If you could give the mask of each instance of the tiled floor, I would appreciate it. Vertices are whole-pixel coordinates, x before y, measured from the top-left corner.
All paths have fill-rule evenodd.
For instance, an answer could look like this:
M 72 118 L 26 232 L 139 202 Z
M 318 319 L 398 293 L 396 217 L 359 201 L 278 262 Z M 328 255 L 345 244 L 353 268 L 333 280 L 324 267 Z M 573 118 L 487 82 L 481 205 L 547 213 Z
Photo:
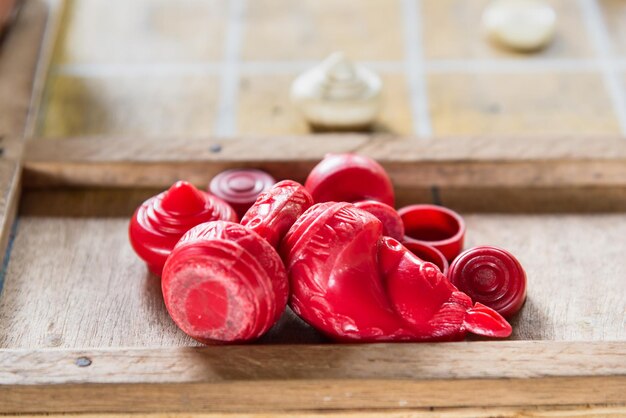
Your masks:
M 480 26 L 480 13 L 490 0 L 309 0 L 296 2 L 285 0 L 68 0 L 37 129 L 42 137 L 92 134 L 173 135 L 306 134 L 310 129 L 288 100 L 289 83 L 301 71 L 334 50 L 342 49 L 355 59 L 379 70 L 385 82 L 384 109 L 373 130 L 404 135 L 512 134 L 626 134 L 626 2 L 622 0 L 552 0 L 559 19 L 556 39 L 547 49 L 535 54 L 522 54 L 501 50 L 484 39 Z

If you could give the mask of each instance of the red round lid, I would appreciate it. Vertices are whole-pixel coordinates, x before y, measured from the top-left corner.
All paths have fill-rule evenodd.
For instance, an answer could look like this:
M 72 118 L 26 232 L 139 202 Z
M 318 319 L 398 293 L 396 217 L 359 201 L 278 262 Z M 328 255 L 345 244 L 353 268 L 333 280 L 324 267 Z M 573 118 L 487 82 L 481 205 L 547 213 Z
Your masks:
M 209 185 L 209 189 L 210 193 L 220 198 L 233 206 L 241 217 L 245 212 L 256 200 L 261 193 L 269 189 L 272 185 L 276 183 L 275 179 L 267 173 L 263 171 L 255 169 L 231 169 L 220 173 L 212 179 Z
M 526 299 L 526 274 L 518 260 L 508 251 L 496 247 L 486 246 L 480 246 L 469 249 L 458 256 L 449 268 L 448 279 L 460 290 L 470 296 L 474 302 L 479 302 L 495 310 L 503 316 L 508 317 L 518 312 Z

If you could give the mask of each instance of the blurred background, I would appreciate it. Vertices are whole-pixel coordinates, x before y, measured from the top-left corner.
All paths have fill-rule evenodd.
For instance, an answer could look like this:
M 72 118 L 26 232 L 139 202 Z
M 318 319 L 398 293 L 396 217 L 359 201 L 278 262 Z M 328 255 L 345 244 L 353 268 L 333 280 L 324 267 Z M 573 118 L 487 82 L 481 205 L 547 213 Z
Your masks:
M 70 0 L 54 2 L 58 19 L 53 57 L 36 123 L 36 134 L 45 137 L 88 135 L 151 135 L 229 136 L 252 134 L 307 134 L 311 129 L 289 100 L 289 86 L 296 76 L 337 50 L 380 74 L 384 84 L 382 113 L 372 127 L 374 132 L 426 136 L 502 134 L 626 134 L 626 0 L 549 0 L 557 15 L 556 37 L 545 49 L 528 54 L 501 48 L 485 39 L 480 17 L 489 0 L 345 0 L 341 1 L 233 0 Z

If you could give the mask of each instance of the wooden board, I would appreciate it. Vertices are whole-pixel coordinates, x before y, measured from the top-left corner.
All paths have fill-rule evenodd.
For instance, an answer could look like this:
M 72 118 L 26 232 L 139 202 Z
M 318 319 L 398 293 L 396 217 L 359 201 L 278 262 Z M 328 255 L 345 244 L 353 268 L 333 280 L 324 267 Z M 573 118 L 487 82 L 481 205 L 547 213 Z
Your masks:
M 15 136 L 24 134 L 33 94 L 38 97 L 39 92 L 33 93 L 33 84 L 38 61 L 40 48 L 48 16 L 48 6 L 41 0 L 31 0 L 25 2 L 16 21 L 0 45 L 0 137 L 11 135 Z
M 127 222 L 133 208 L 156 190 L 117 182 L 117 164 L 125 164 L 137 184 L 159 172 L 149 168 L 152 161 L 166 172 L 195 173 L 203 163 L 208 172 L 237 161 L 246 163 L 245 140 L 232 140 L 233 149 L 226 143 L 218 155 L 197 153 L 200 141 L 171 141 L 172 150 L 154 150 L 144 155 L 120 147 L 106 159 L 98 145 L 83 148 L 72 144 L 106 144 L 106 140 L 58 140 L 58 147 L 31 146 L 56 142 L 29 142 L 25 159 L 26 173 L 37 186 L 35 172 L 51 181 L 56 187 L 29 187 L 24 192 L 0 301 L 0 383 L 0 412 L 43 412 L 256 411 L 389 410 L 394 408 L 457 407 L 501 407 L 626 404 L 626 332 L 623 321 L 626 305 L 626 263 L 623 257 L 626 216 L 624 211 L 612 213 L 531 214 L 515 212 L 465 214 L 468 225 L 467 245 L 492 244 L 507 248 L 519 256 L 529 275 L 529 298 L 523 310 L 512 322 L 515 332 L 509 342 L 472 341 L 450 344 L 350 345 L 320 344 L 326 340 L 292 316 L 285 316 L 279 325 L 255 346 L 201 348 L 176 328 L 165 313 L 157 280 L 134 255 L 127 241 Z M 477 147 L 475 162 L 485 170 L 479 179 L 489 185 L 489 170 L 512 189 L 565 185 L 573 190 L 595 181 L 623 190 L 620 159 L 625 155 L 617 140 L 607 139 L 606 146 L 598 145 L 586 154 L 547 146 L 538 160 L 539 149 L 521 154 L 499 147 Z M 264 167 L 279 169 L 271 174 L 303 172 L 318 151 L 303 154 L 292 139 L 281 157 Z M 379 144 L 375 138 L 333 137 L 329 143 L 343 146 L 350 141 L 361 151 L 373 153 L 404 146 L 402 138 Z M 409 187 L 422 163 L 418 157 L 398 153 L 404 158 L 382 158 Z M 436 145 L 419 158 L 435 161 L 445 174 L 460 162 L 440 154 Z M 521 162 L 538 174 L 534 182 L 513 180 Z M 576 176 L 558 176 L 560 164 L 577 166 Z M 194 153 L 197 166 L 191 171 L 182 164 Z M 266 158 L 261 152 L 247 164 Z M 450 181 L 469 182 L 459 174 Z M 491 396 L 477 397 L 476 387 Z M 398 188 L 402 200 L 408 188 Z
M 548 0 L 559 16 L 556 38 L 548 48 L 533 55 L 504 50 L 487 41 L 480 27 L 481 13 L 490 0 L 366 0 L 330 1 L 306 0 L 295 3 L 285 0 L 212 0 L 114 1 L 83 0 L 67 2 L 46 86 L 47 94 L 36 131 L 42 138 L 95 135 L 119 136 L 130 135 L 170 136 L 301 135 L 312 131 L 289 101 L 289 85 L 297 75 L 335 50 L 344 50 L 349 56 L 379 72 L 384 82 L 384 108 L 372 131 L 400 135 L 440 136 L 496 134 L 504 141 L 509 134 L 591 135 L 626 134 L 626 5 L 621 0 Z

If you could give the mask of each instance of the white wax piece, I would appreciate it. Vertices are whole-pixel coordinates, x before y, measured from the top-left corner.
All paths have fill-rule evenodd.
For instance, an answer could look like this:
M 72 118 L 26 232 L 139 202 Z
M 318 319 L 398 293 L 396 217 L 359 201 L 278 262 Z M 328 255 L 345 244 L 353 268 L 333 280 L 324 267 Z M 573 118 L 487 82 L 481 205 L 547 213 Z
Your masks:
M 489 37 L 502 44 L 513 49 L 528 51 L 543 48 L 553 39 L 556 27 L 556 14 L 553 8 L 544 1 L 536 0 L 495 0 L 483 11 L 482 22 L 485 30 Z
M 382 83 L 379 76 L 372 71 L 361 66 L 354 64 L 341 53 L 336 52 L 315 67 L 305 72 L 295 79 L 291 87 L 291 99 L 310 124 L 331 128 L 340 128 L 361 127 L 369 125 L 374 121 L 379 111 Z

